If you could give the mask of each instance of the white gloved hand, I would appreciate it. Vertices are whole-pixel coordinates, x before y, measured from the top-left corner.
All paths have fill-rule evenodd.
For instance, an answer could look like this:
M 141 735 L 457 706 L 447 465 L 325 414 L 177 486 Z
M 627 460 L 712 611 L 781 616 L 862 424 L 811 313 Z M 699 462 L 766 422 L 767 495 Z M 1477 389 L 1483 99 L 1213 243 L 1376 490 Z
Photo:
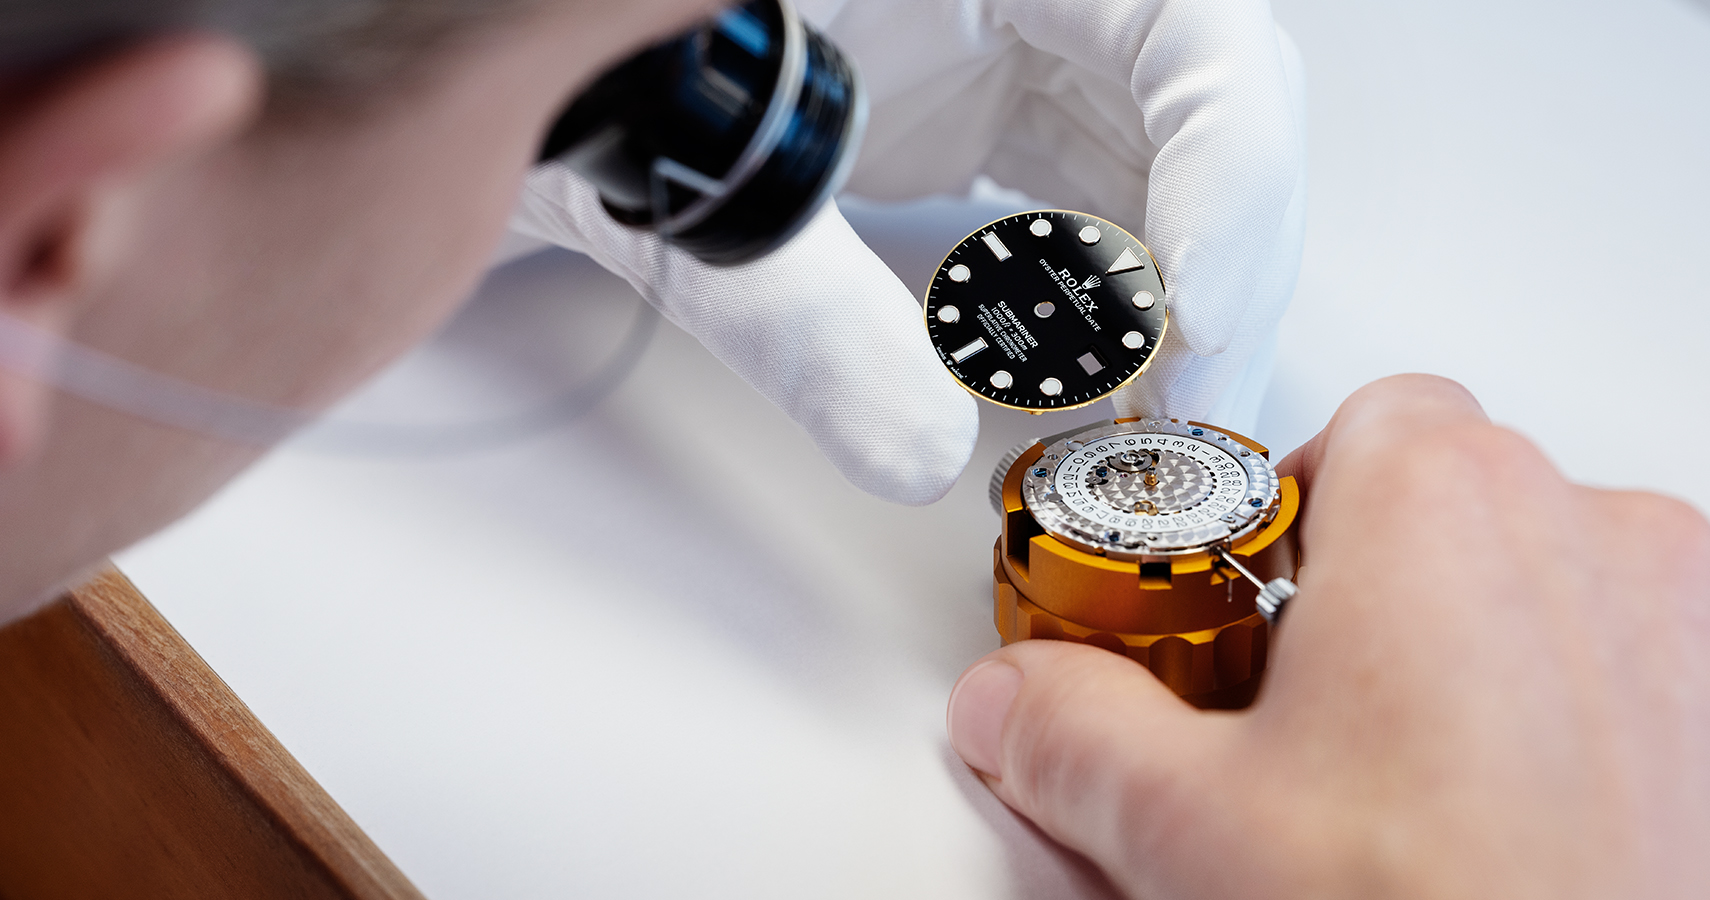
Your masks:
M 1274 24 L 1266 0 L 797 0 L 803 15 L 857 62 L 866 81 L 872 105 L 866 141 L 846 190 L 883 201 L 966 191 L 978 174 L 1056 206 L 1091 212 L 1132 230 L 1151 249 L 1166 280 L 1172 325 L 1148 372 L 1114 398 L 1120 415 L 1166 415 L 1211 421 L 1250 434 L 1269 375 L 1275 328 L 1293 292 L 1303 242 L 1305 203 L 1304 88 L 1298 50 Z
M 548 162 L 529 174 L 512 229 L 586 254 L 624 278 L 671 321 L 693 335 L 716 356 L 803 427 L 820 449 L 854 485 L 881 498 L 910 505 L 934 502 L 947 491 L 968 461 L 977 435 L 978 418 L 973 399 L 946 374 L 928 341 L 918 300 L 854 233 L 833 203 L 827 203 L 792 240 L 760 260 L 735 267 L 713 267 L 647 232 L 618 224 L 605 212 L 592 185 L 560 164 Z
M 1169 287 L 1172 327 L 1147 374 L 1115 397 L 1119 414 L 1207 419 L 1249 433 L 1268 378 L 1273 330 L 1293 291 L 1304 221 L 1304 159 L 1299 56 L 1259 0 L 800 0 L 801 11 L 860 65 L 873 101 L 866 142 L 848 188 L 859 194 L 892 200 L 963 191 L 981 174 L 1044 201 L 1101 215 L 1138 233 L 1154 253 Z M 605 213 L 590 185 L 552 162 L 532 172 L 513 229 L 587 254 L 614 271 L 805 428 L 828 458 L 857 486 L 886 499 L 919 505 L 940 498 L 966 464 L 978 427 L 973 402 L 941 368 L 921 326 L 918 301 L 859 240 L 830 203 L 793 241 L 756 263 L 730 268 L 708 266 L 646 232 L 618 225 Z

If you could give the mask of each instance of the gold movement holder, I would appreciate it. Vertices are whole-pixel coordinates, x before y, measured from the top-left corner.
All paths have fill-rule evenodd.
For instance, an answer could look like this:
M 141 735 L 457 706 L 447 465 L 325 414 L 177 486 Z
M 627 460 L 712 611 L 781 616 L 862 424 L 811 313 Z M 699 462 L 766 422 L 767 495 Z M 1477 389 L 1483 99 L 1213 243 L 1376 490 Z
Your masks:
M 1035 638 L 1073 641 L 1101 647 L 1136 660 L 1186 701 L 1203 708 L 1239 708 L 1253 701 L 1266 665 L 1270 627 L 1255 605 L 1256 587 L 1216 563 L 1211 551 L 1160 558 L 1158 562 L 1121 561 L 1080 550 L 1045 533 L 1025 506 L 1020 489 L 1025 471 L 1044 454 L 1043 444 L 1029 448 L 1011 465 L 1002 484 L 1003 527 L 994 551 L 995 622 L 1004 644 Z M 1229 551 L 1264 580 L 1294 577 L 1299 558 L 1293 528 L 1301 501 L 1295 478 L 1279 477 L 1280 508 L 1269 524 L 1233 544 Z M 1216 426 L 1204 426 L 1224 434 L 1268 458 L 1268 450 L 1254 441 Z

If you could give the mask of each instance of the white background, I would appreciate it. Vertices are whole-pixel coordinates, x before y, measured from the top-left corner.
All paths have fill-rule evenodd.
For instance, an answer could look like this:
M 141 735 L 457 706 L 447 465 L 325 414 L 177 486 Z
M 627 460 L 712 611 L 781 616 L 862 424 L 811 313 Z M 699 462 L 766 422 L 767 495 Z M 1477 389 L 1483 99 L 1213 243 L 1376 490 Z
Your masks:
M 1099 897 L 1099 876 L 1010 817 L 953 759 L 942 736 L 943 701 L 961 667 L 993 646 L 988 557 L 997 525 L 984 500 L 986 472 L 1013 440 L 1094 419 L 1088 410 L 1036 419 L 989 408 L 969 476 L 938 506 L 893 508 L 848 488 L 793 425 L 678 331 L 663 325 L 631 377 L 595 410 L 545 435 L 478 452 L 414 458 L 329 457 L 298 449 L 277 453 L 188 520 L 121 557 L 120 563 L 291 750 L 432 898 L 680 897 Z M 1257 436 L 1283 452 L 1310 436 L 1352 388 L 1386 373 L 1424 370 L 1457 377 L 1577 479 L 1671 491 L 1710 509 L 1703 448 L 1710 444 L 1710 7 L 1683 0 L 1449 0 L 1427 4 L 1357 0 L 1279 0 L 1275 13 L 1303 46 L 1312 86 L 1310 234 L 1297 299 L 1283 326 L 1277 374 Z M 548 253 L 503 269 L 441 338 L 392 371 L 343 414 L 417 421 L 528 407 L 588 373 L 617 342 L 637 302 L 626 286 L 570 254 Z M 920 287 L 944 250 L 1003 206 L 990 199 L 886 209 L 852 205 L 851 219 L 912 287 Z M 1627 463 L 1594 438 L 1627 429 L 1671 449 Z

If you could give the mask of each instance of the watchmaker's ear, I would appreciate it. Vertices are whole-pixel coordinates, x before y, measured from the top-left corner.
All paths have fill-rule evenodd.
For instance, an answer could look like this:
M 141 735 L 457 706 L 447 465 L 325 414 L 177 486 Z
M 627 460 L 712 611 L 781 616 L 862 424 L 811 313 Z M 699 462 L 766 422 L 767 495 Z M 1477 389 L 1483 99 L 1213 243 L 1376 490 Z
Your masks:
M 78 305 L 105 257 L 121 254 L 126 228 L 119 227 L 125 198 L 158 172 L 201 155 L 244 129 L 261 105 L 261 75 L 253 54 L 241 44 L 216 35 L 190 34 L 150 39 L 45 71 L 0 73 L 0 312 L 62 335 L 72 330 Z M 28 454 L 41 430 L 50 389 L 34 378 L 0 368 L 0 467 L 12 464 Z

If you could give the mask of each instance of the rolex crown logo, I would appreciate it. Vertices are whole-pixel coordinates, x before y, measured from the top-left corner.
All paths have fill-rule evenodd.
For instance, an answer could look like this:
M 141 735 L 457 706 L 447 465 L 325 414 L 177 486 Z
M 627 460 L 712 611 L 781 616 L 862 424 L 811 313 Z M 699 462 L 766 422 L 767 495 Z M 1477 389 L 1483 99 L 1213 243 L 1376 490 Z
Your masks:
M 1081 287 L 1084 290 L 1091 290 L 1100 286 L 1103 282 L 1097 274 L 1088 277 L 1082 284 Z

